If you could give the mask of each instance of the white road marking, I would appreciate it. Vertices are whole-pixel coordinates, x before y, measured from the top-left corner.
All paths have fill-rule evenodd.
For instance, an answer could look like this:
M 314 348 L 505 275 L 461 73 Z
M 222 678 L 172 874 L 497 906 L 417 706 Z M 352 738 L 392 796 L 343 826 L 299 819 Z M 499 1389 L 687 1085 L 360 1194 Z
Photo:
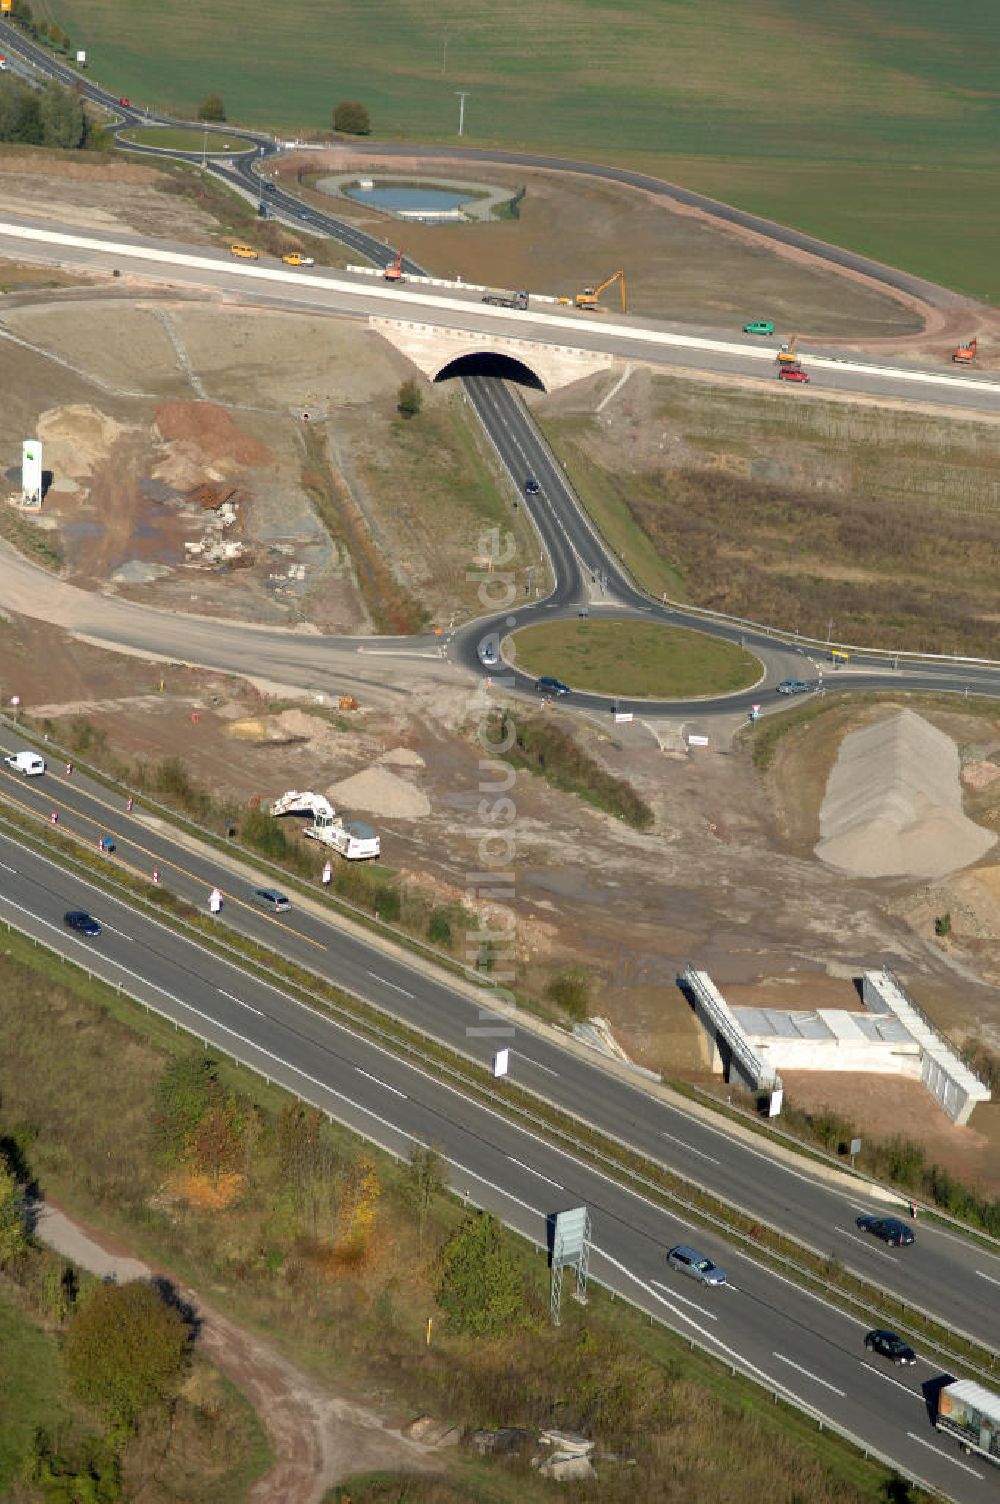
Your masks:
M 12 867 L 8 866 L 6 863 L 0 862 L 0 867 L 4 870 L 9 872 L 14 875 L 17 875 L 17 870 Z
M 559 1073 L 547 1066 L 536 1060 L 532 1057 L 522 1054 L 522 1058 L 528 1063 L 548 1074 L 554 1077 L 558 1077 Z M 522 1052 L 514 1052 L 520 1054 Z
M 404 1100 L 407 1100 L 406 1094 L 402 1091 L 390 1085 L 381 1079 L 365 1070 L 359 1066 L 355 1066 L 355 1070 L 367 1079 L 391 1093 Z
M 1000 1286 L 1000 1280 L 977 1269 L 974 1271 L 978 1277 L 982 1278 L 995 1285 Z
M 400 986 L 391 982 L 379 975 L 369 970 L 368 975 L 381 984 L 407 997 L 412 999 L 415 995 Z
M 679 1294 L 670 1287 L 666 1286 L 652 1279 L 648 1282 L 654 1287 L 669 1295 L 672 1300 L 677 1300 L 695 1309 L 702 1317 L 714 1321 L 718 1319 L 717 1315 L 706 1310 L 698 1303 Z
M 262 1011 L 218 987 L 218 993 L 230 1001 L 244 1008 L 258 1016 L 263 1016 Z
M 103 928 L 116 935 L 121 938 L 125 939 L 131 943 L 134 943 L 134 937 L 119 929 L 103 921 Z
M 977 1471 L 945 1450 L 934 1445 L 925 1439 L 909 1431 L 907 1433 L 908 1438 L 914 1441 L 939 1455 L 978 1479 L 982 1480 L 985 1475 Z
M 923 1397 L 895 1378 L 863 1360 L 859 1360 L 862 1367 L 902 1390 L 920 1403 L 924 1403 Z
M 559 1190 L 565 1190 L 564 1186 L 519 1160 L 512 1155 L 508 1154 L 507 1157 L 511 1162 L 526 1172 L 535 1176 L 541 1180 Z
M 873 1246 L 869 1240 L 858 1236 L 836 1225 L 833 1229 L 846 1237 L 866 1248 L 868 1252 L 882 1257 L 894 1263 L 898 1262 L 892 1256 L 883 1250 Z
M 661 1136 L 671 1140 L 685 1149 L 689 1152 L 713 1164 L 719 1165 L 719 1160 L 696 1148 L 677 1136 L 664 1130 L 661 1130 Z
M 792 1360 L 776 1351 L 771 1351 L 773 1356 L 815 1382 L 830 1390 L 842 1398 L 846 1398 L 845 1392 Z

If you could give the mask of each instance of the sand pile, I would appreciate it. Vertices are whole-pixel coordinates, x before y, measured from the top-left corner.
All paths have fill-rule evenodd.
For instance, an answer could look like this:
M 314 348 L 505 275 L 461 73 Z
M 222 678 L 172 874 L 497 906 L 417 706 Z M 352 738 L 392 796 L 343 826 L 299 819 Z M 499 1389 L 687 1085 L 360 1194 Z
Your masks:
M 974 862 L 992 847 L 998 837 L 967 819 L 962 810 L 959 754 L 953 740 L 913 712 L 905 709 L 845 737 L 832 770 L 820 814 L 821 839 L 814 851 L 824 862 L 858 876 L 938 877 Z
M 39 415 L 36 424 L 37 436 L 45 445 L 45 459 L 51 469 L 62 479 L 76 480 L 88 476 L 98 464 L 107 459 L 115 443 L 124 430 L 122 425 L 90 404 L 74 404 L 45 411 Z
M 404 746 L 399 746 L 388 750 L 381 755 L 379 762 L 385 765 L 415 768 L 421 768 L 425 766 L 425 761 L 421 755 L 415 751 Z
M 326 792 L 336 808 L 354 812 L 362 812 L 386 819 L 421 819 L 430 813 L 430 803 L 425 794 L 397 775 L 380 766 L 372 766 L 329 788 Z

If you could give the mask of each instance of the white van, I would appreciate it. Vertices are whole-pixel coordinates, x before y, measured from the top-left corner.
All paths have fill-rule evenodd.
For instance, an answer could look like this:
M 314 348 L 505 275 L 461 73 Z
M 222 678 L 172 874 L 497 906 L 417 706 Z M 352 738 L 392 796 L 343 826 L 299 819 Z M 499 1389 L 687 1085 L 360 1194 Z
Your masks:
M 38 753 L 28 750 L 22 750 L 10 755 L 6 756 L 4 760 L 7 766 L 26 777 L 43 775 L 46 771 L 46 762 Z

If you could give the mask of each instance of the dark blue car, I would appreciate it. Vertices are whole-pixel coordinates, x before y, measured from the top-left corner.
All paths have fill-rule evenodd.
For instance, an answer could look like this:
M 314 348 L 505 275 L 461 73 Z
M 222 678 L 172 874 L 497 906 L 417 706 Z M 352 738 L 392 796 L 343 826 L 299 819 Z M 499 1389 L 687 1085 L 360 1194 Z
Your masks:
M 102 926 L 95 918 L 85 911 L 68 911 L 64 917 L 64 922 L 67 927 L 87 937 L 95 937 L 100 935 L 102 931 Z

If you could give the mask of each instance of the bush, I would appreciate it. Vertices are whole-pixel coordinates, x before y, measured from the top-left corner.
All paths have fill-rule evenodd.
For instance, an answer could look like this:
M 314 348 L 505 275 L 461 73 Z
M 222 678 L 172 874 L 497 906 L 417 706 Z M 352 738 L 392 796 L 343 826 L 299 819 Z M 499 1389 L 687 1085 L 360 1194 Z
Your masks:
M 220 94 L 213 92 L 204 98 L 198 106 L 198 119 L 205 122 L 224 122 L 226 118 L 224 103 Z
M 356 101 L 341 101 L 335 107 L 333 114 L 333 125 L 336 132 L 355 135 L 367 135 L 372 131 L 369 113 L 364 105 Z
M 397 397 L 397 410 L 405 418 L 410 418 L 419 414 L 423 404 L 423 395 L 416 381 L 410 378 L 401 384 Z
M 522 1314 L 524 1297 L 520 1270 L 505 1246 L 501 1226 L 492 1215 L 484 1212 L 468 1215 L 442 1249 L 438 1301 L 454 1329 L 479 1337 L 496 1337 L 510 1332 Z
M 452 929 L 450 911 L 445 908 L 437 908 L 432 911 L 429 919 L 427 932 L 428 938 L 435 945 L 450 947 L 452 942 Z
M 616 816 L 635 829 L 646 830 L 653 826 L 653 810 L 627 782 L 606 771 L 597 761 L 579 747 L 570 733 L 541 719 L 518 716 L 516 722 L 509 712 L 495 714 L 491 721 L 490 738 L 497 745 L 510 745 L 504 756 L 510 765 L 524 767 L 546 779 L 555 788 L 579 795 L 595 806 Z
M 276 819 L 261 808 L 246 811 L 240 823 L 240 837 L 244 843 L 263 855 L 279 861 L 287 859 L 289 852 L 289 844 L 283 829 Z
M 114 1425 L 132 1426 L 147 1406 L 176 1392 L 189 1351 L 191 1332 L 180 1313 L 164 1301 L 159 1292 L 147 1283 L 135 1281 L 121 1287 L 103 1283 L 95 1286 L 68 1324 L 64 1353 L 72 1387 L 82 1400 L 103 1412 Z
M 591 980 L 589 974 L 581 968 L 573 967 L 558 973 L 549 980 L 546 989 L 546 995 L 576 1021 L 581 1021 L 587 1017 L 590 1004 L 590 992 Z

